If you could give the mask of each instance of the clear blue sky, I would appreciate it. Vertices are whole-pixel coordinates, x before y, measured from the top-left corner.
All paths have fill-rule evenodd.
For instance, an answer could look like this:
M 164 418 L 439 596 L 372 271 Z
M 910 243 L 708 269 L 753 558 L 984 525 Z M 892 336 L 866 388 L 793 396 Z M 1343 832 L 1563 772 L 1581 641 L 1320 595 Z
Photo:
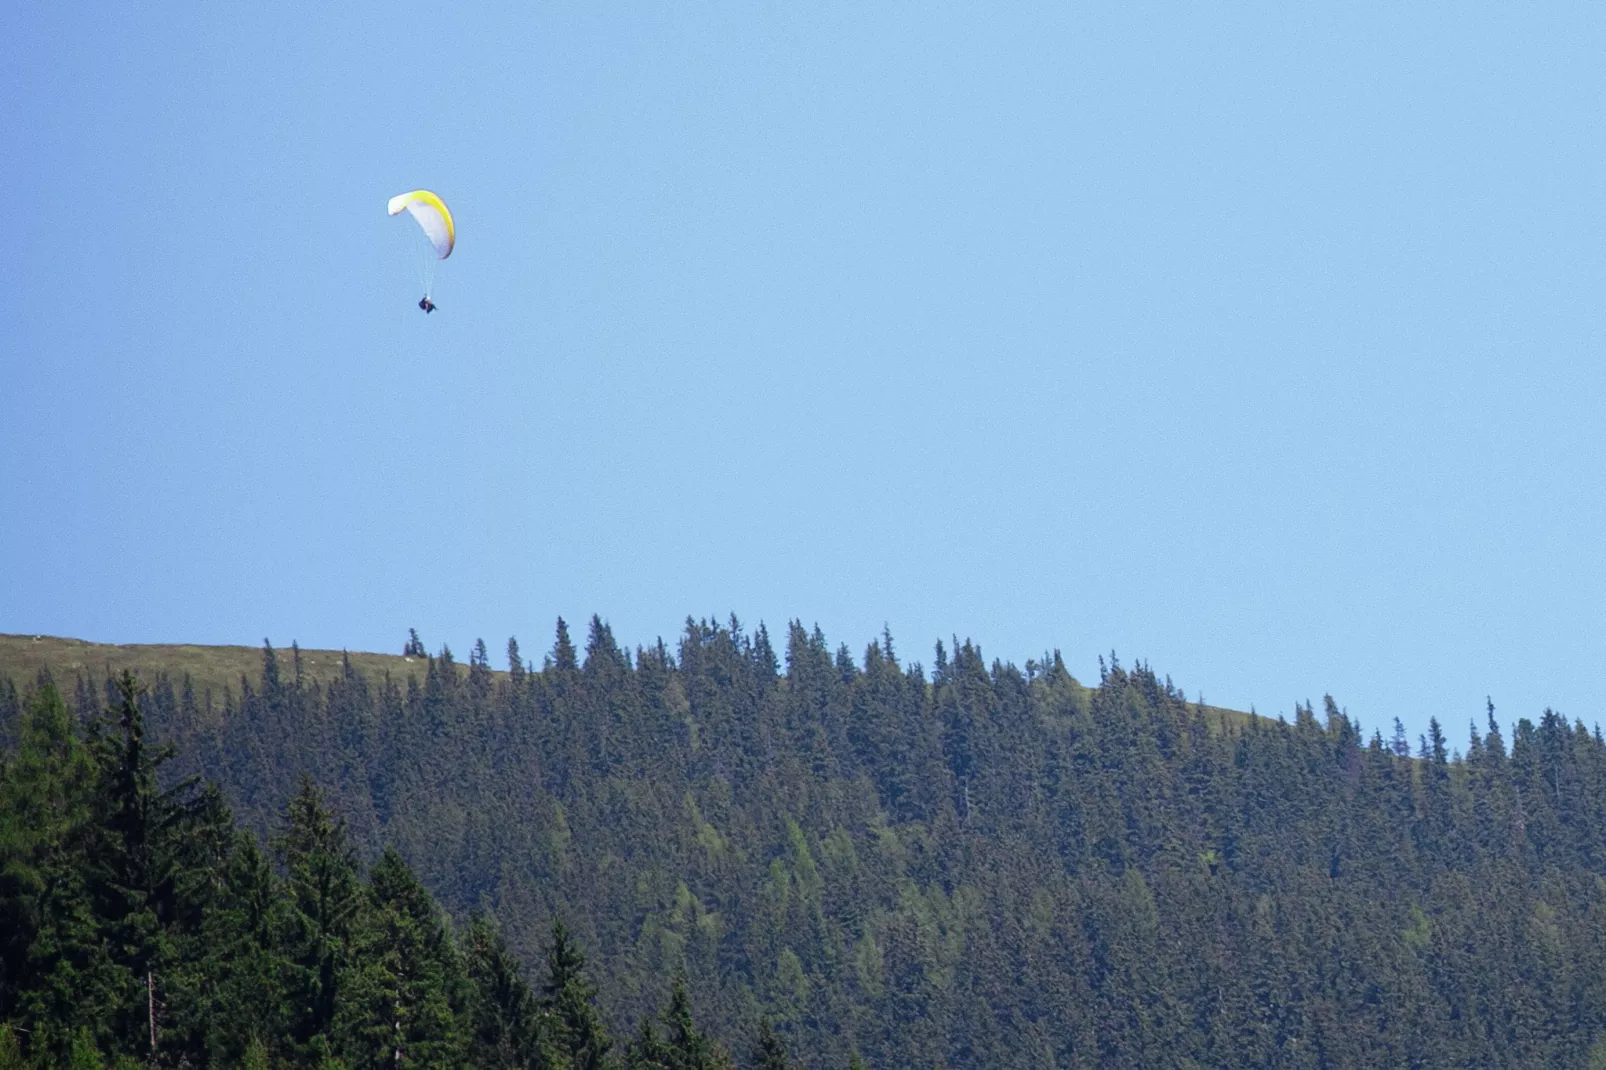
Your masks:
M 0 37 L 0 187 L 8 204 L 0 302 L 0 629 L 121 642 L 275 643 L 399 650 L 408 626 L 464 655 L 475 637 L 547 650 L 554 618 L 602 615 L 628 645 L 676 635 L 686 614 L 814 624 L 858 651 L 888 624 L 905 657 L 930 662 L 932 642 L 956 633 L 1017 664 L 1054 646 L 1087 678 L 1101 650 L 1144 660 L 1211 701 L 1275 713 L 1329 691 L 1368 727 L 1440 717 L 1458 747 L 1489 693 L 1505 721 L 1553 707 L 1593 724 L 1606 690 L 1606 319 L 1606 10 L 1599 5 L 670 3 L 22 5 Z M 454 206 L 460 239 L 426 319 L 385 199 L 423 185 Z

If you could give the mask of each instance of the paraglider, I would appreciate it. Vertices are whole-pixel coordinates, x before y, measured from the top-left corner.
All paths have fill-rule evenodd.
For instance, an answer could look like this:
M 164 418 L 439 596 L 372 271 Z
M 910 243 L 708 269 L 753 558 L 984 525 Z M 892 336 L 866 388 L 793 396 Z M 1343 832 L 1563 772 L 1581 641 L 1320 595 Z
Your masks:
M 414 243 L 418 250 L 419 277 L 425 291 L 418 306 L 428 314 L 437 308 L 431 297 L 435 264 L 451 255 L 455 242 L 455 228 L 452 216 L 444 201 L 434 192 L 427 190 L 416 190 L 392 197 L 388 203 L 388 214 L 393 217 L 406 211 L 418 225 L 421 240 Z

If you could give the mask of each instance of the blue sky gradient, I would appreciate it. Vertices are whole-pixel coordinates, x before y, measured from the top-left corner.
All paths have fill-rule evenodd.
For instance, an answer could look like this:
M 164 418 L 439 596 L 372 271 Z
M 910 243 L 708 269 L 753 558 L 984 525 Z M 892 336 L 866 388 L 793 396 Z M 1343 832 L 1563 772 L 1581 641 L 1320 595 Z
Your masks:
M 10 207 L 0 282 L 0 629 L 121 642 L 285 643 L 398 651 L 410 625 L 430 644 L 548 647 L 554 618 L 601 614 L 630 645 L 677 633 L 686 614 L 814 624 L 857 650 L 888 626 L 909 660 L 956 633 L 1017 664 L 1057 646 L 1084 679 L 1112 647 L 1215 702 L 1276 714 L 1329 691 L 1368 727 L 1441 718 L 1457 746 L 1490 694 L 1505 721 L 1552 707 L 1593 724 L 1606 686 L 1606 451 L 1602 451 L 1606 14 L 1598 5 L 926 4 L 145 5 L 24 5 L 0 39 L 0 179 Z M 438 314 L 425 318 L 386 198 L 421 185 L 441 192 L 458 216 L 459 248 L 438 274 Z

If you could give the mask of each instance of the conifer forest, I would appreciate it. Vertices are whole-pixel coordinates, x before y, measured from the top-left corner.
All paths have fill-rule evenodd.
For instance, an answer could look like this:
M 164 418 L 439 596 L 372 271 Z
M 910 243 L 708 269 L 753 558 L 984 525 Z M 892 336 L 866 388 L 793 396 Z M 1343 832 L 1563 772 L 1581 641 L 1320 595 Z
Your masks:
M 1598 728 L 1548 711 L 1512 718 L 1491 706 L 1411 740 L 1398 724 L 1363 726 L 1330 697 L 1277 719 L 1207 707 L 1148 666 L 1103 658 L 1098 682 L 1074 680 L 1056 652 L 1018 666 L 989 660 L 970 642 L 939 644 L 916 661 L 884 634 L 857 652 L 795 622 L 779 637 L 737 622 L 688 621 L 677 641 L 627 651 L 597 617 L 578 639 L 561 620 L 546 652 L 429 651 L 414 632 L 394 673 L 304 663 L 302 650 L 262 647 L 258 670 L 219 686 L 157 662 L 133 672 L 57 668 L 0 677 L 0 1068 L 249 1067 L 624 1070 L 1162 1067 L 1606 1067 L 1606 748 Z

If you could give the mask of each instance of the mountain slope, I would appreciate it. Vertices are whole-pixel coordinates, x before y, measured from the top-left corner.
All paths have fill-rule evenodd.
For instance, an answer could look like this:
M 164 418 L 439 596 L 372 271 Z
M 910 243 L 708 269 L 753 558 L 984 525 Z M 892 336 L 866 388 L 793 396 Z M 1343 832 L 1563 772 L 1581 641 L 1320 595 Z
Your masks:
M 811 1066 L 843 1066 L 855 1051 L 877 1066 L 1584 1065 L 1606 1015 L 1606 750 L 1598 736 L 1550 714 L 1505 736 L 1492 719 L 1455 761 L 1436 723 L 1420 760 L 1368 738 L 1333 702 L 1285 723 L 1202 711 L 1146 667 L 1109 664 L 1097 688 L 1083 687 L 1059 663 L 989 664 L 972 644 L 936 652 L 930 671 L 900 661 L 887 638 L 855 655 L 794 624 L 778 650 L 764 631 L 691 622 L 677 643 L 626 652 L 595 618 L 582 651 L 563 626 L 539 668 L 510 648 L 509 673 L 492 673 L 482 647 L 461 667 L 444 651 L 409 676 L 362 673 L 354 661 L 315 677 L 310 655 L 264 650 L 247 686 L 206 706 L 194 688 L 156 672 L 146 702 L 153 732 L 184 741 L 192 769 L 220 779 L 246 824 L 273 828 L 302 770 L 324 785 L 369 854 L 391 842 L 451 911 L 490 910 L 528 963 L 553 917 L 564 919 L 595 954 L 604 999 L 620 1032 L 664 1001 L 664 979 L 684 970 L 700 1016 L 737 1038 L 764 1013 Z M 102 700 L 97 676 L 68 688 L 83 712 Z

